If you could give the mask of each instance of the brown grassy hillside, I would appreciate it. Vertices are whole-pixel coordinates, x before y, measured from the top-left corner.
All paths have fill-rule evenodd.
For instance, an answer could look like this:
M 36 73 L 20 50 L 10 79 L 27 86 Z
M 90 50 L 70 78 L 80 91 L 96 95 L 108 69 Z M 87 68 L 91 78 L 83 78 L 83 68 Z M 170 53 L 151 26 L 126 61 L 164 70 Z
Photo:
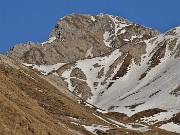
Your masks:
M 150 135 L 158 132 L 158 135 L 175 135 L 175 133 L 170 133 L 166 131 L 157 129 L 153 129 L 147 132 L 132 131 L 123 127 L 118 127 L 115 123 L 108 121 L 107 117 L 116 120 L 121 120 L 121 118 L 116 118 L 116 115 L 100 114 L 102 113 L 97 112 L 95 108 L 90 108 L 86 106 L 86 103 L 79 104 L 77 100 L 73 100 L 70 98 L 64 95 L 61 91 L 45 80 L 35 72 L 8 58 L 0 54 L 0 135 L 82 135 L 92 135 L 92 133 L 86 130 L 82 125 L 100 125 L 107 126 L 111 129 L 106 133 L 102 131 L 98 130 L 95 132 L 99 135 L 122 135 L 127 132 L 131 135 Z

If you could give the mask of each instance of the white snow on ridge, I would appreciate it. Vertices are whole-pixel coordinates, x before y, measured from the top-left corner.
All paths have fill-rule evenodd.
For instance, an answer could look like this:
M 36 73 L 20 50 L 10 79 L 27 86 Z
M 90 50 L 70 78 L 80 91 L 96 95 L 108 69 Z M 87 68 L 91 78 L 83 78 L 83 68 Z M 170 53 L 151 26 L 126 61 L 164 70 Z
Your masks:
M 49 75 L 47 74 L 58 69 L 66 63 L 59 63 L 52 65 L 40 65 L 30 64 L 24 63 L 22 64 L 29 67 L 33 67 L 31 68 L 35 69 L 39 71 L 44 75 Z
M 127 26 L 129 26 L 129 24 L 128 24 L 124 21 L 125 22 L 120 22 L 117 18 L 117 16 L 115 17 L 111 15 L 109 15 L 109 16 L 113 22 L 115 26 L 115 35 L 117 36 L 118 35 L 118 31 L 122 29 Z
M 50 37 L 48 40 L 48 41 L 42 43 L 41 42 L 42 46 L 47 43 L 52 43 L 55 39 L 56 41 L 56 37 Z
M 91 16 L 91 19 L 94 23 L 96 21 L 95 17 Z
M 175 124 L 172 122 L 170 123 L 164 124 L 161 126 L 160 127 L 161 129 L 165 129 L 165 130 L 174 132 L 179 133 L 180 133 L 180 125 Z
M 55 39 L 56 41 L 56 37 L 51 37 L 48 39 L 48 43 L 52 43 Z

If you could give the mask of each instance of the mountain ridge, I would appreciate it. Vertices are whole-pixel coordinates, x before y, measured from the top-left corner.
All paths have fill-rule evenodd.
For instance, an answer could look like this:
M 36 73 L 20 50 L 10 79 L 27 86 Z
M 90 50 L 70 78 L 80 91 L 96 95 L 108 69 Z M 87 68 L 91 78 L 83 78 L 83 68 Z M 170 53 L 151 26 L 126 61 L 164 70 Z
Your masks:
M 17 59 L 22 62 L 29 61 L 25 63 L 48 64 L 55 64 L 61 62 L 71 62 L 76 60 L 85 58 L 87 50 L 93 47 L 93 50 L 92 50 L 94 57 L 101 55 L 110 51 L 114 48 L 119 47 L 119 44 L 126 44 L 131 42 L 131 40 L 137 40 L 134 42 L 137 42 L 143 38 L 147 39 L 148 38 L 159 33 L 158 31 L 141 26 L 116 16 L 105 15 L 103 14 L 95 16 L 96 20 L 92 20 L 93 16 L 87 15 L 83 15 L 73 14 L 63 18 L 63 19 L 58 21 L 55 27 L 50 35 L 49 40 L 40 44 L 29 42 L 25 44 L 20 44 L 13 47 L 8 53 L 8 55 Z M 141 32 L 146 36 L 142 37 L 135 36 L 136 34 L 141 35 L 137 32 Z M 123 30 L 124 27 L 127 27 L 127 32 Z M 127 37 L 126 41 L 122 40 Z M 32 57 L 33 54 L 38 56 Z M 123 23 L 119 25 L 120 21 Z M 51 54 L 51 59 L 47 59 L 50 57 Z M 54 46 L 48 46 L 52 44 Z M 44 53 L 43 50 L 47 50 Z M 69 56 L 68 54 L 72 54 Z M 144 31 L 140 30 L 143 29 Z M 78 45 L 81 44 L 81 46 Z M 60 33 L 60 38 L 59 36 Z M 77 41 L 78 38 L 78 43 Z

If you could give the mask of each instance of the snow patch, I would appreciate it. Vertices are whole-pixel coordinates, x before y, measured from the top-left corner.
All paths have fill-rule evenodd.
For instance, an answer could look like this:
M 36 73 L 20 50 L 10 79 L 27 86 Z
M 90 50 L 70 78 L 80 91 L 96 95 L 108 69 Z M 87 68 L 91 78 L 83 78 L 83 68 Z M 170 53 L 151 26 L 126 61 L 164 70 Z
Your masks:
M 129 41 L 129 39 L 122 39 L 125 41 Z
M 169 111 L 167 112 L 162 112 L 157 114 L 153 114 L 155 115 L 149 117 L 141 118 L 141 122 L 144 122 L 150 125 L 152 125 L 162 121 L 166 121 L 170 119 L 174 114 L 178 113 L 178 111 Z
M 149 130 L 150 130 L 149 127 L 138 123 L 134 123 L 130 124 L 131 123 L 127 124 L 121 123 L 117 121 L 113 120 L 109 118 L 107 119 L 121 127 L 125 127 L 127 129 L 138 131 L 145 132 Z M 137 125 L 139 126 L 136 128 L 132 126 Z
M 112 124 L 103 118 L 93 113 L 93 115 L 105 122 L 109 124 Z
M 71 69 L 69 69 L 62 73 L 62 77 L 67 78 L 63 81 L 66 81 L 68 84 L 68 88 L 72 93 L 74 91 L 75 87 L 72 87 L 70 77 L 71 79 L 70 75 L 72 71 L 73 68 L 71 66 Z
M 39 65 L 31 64 L 23 63 L 23 65 L 30 67 L 32 67 L 32 69 L 35 69 L 41 72 L 41 74 L 45 75 L 49 75 L 47 74 L 53 71 L 55 71 L 65 64 L 66 63 L 59 63 L 52 65 Z
M 86 58 L 90 56 L 91 57 L 93 57 L 93 55 L 92 51 L 93 47 L 92 47 L 88 49 L 85 56 Z
M 137 35 L 139 36 L 135 35 L 130 37 L 132 38 L 129 40 L 133 41 L 133 39 L 138 38 L 142 38 L 144 36 L 140 35 Z
M 110 43 L 113 41 L 109 39 L 111 35 L 112 34 L 108 31 L 106 31 L 103 35 L 104 40 L 103 38 L 103 40 L 105 44 L 107 47 L 111 47 L 110 44 Z
M 104 114 L 108 113 L 108 111 L 99 109 L 95 110 L 97 111 Z
M 74 122 L 69 122 L 77 126 L 79 126 L 79 124 Z
M 108 126 L 98 125 L 94 124 L 90 126 L 82 125 L 86 130 L 94 134 L 94 132 L 95 134 L 97 130 L 100 130 L 105 132 L 110 129 Z
M 86 104 L 84 105 L 90 108 L 94 108 L 94 106 L 86 102 L 83 102 Z
M 91 16 L 91 19 L 94 23 L 96 21 L 95 17 Z
M 56 72 L 55 72 L 52 74 L 58 76 L 60 75 Z
M 56 37 L 50 37 L 48 40 L 48 41 L 41 43 L 42 47 L 44 44 L 51 43 L 55 40 L 56 40 Z
M 126 31 L 126 29 L 124 29 L 120 31 L 120 34 L 124 34 Z
M 165 124 L 164 124 L 158 128 L 164 129 L 168 131 L 177 132 L 175 133 L 180 133 L 180 125 L 175 124 L 173 122 Z
M 117 16 L 115 17 L 111 15 L 109 16 L 113 22 L 115 26 L 115 36 L 119 35 L 118 34 L 118 31 L 122 29 L 127 26 L 129 26 L 129 24 L 128 24 L 124 21 L 120 21 L 116 18 L 119 18 Z

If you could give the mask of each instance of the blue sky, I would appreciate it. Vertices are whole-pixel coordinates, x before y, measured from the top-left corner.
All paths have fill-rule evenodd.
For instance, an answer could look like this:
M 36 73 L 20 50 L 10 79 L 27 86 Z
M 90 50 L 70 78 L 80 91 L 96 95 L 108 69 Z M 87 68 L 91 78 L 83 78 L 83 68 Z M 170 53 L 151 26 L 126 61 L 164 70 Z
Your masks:
M 95 14 L 104 13 L 121 16 L 130 20 L 136 23 L 156 29 L 162 32 L 164 32 L 172 28 L 180 25 L 180 10 L 179 6 L 180 4 L 180 0 L 0 0 L 0 53 L 6 53 L 9 48 L 18 43 L 24 43 L 28 41 L 39 42 L 45 41 L 48 37 L 58 19 L 64 16 L 69 14 L 74 13 Z

